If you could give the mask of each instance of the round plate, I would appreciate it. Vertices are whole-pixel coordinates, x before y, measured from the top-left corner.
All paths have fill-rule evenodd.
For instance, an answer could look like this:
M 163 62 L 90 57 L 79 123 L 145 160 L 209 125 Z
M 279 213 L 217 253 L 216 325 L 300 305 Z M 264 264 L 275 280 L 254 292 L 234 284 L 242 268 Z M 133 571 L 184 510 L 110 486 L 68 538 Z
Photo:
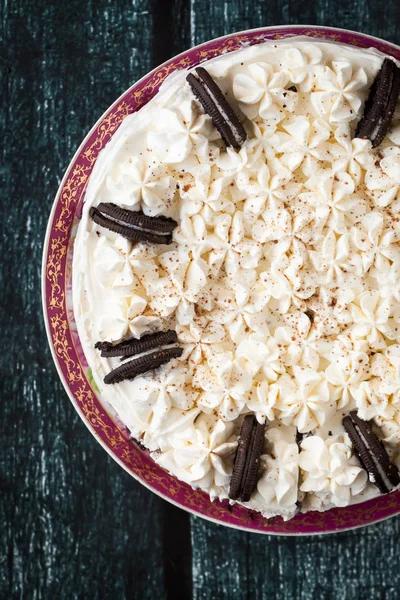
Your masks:
M 126 116 L 138 110 L 156 94 L 161 84 L 172 71 L 193 66 L 207 59 L 239 49 L 244 43 L 253 44 L 300 35 L 362 47 L 373 47 L 400 60 L 400 47 L 366 35 L 339 29 L 310 26 L 284 26 L 251 30 L 212 40 L 187 51 L 168 61 L 144 77 L 123 94 L 100 119 L 83 141 L 66 172 L 56 196 L 48 224 L 44 247 L 42 277 L 43 310 L 49 343 L 58 373 L 76 410 L 97 440 L 124 469 L 144 485 L 165 499 L 194 514 L 218 523 L 240 529 L 270 534 L 318 534 L 345 530 L 373 523 L 400 513 L 400 491 L 350 507 L 332 509 L 324 513 L 314 512 L 296 516 L 286 523 L 279 517 L 267 520 L 258 513 L 237 505 L 231 507 L 228 502 L 211 501 L 205 492 L 197 490 L 169 475 L 130 439 L 127 430 L 100 402 L 96 395 L 91 375 L 78 336 L 72 308 L 71 277 L 73 243 L 87 184 L 98 155 L 110 139 Z

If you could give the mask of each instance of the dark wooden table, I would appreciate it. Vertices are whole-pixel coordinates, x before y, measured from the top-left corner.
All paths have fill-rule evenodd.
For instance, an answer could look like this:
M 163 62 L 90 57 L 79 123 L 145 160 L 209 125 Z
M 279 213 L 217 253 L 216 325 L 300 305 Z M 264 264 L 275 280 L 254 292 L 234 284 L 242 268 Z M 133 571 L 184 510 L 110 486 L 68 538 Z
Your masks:
M 95 0 L 60 2 L 56 0 L 2 0 L 1 5 L 1 106 L 0 110 L 2 246 L 0 281 L 1 305 L 1 476 L 0 599 L 8 599 L 183 599 L 244 598 L 394 600 L 400 598 L 400 517 L 357 531 L 324 537 L 276 538 L 243 533 L 216 526 L 174 508 L 139 485 L 110 458 L 88 432 L 71 405 L 56 374 L 45 337 L 40 298 L 40 268 L 43 236 L 53 199 L 63 173 L 85 133 L 117 96 L 139 77 L 164 60 L 190 46 L 225 33 L 263 25 L 294 23 L 322 24 L 360 30 L 400 44 L 400 0 L 269 0 Z

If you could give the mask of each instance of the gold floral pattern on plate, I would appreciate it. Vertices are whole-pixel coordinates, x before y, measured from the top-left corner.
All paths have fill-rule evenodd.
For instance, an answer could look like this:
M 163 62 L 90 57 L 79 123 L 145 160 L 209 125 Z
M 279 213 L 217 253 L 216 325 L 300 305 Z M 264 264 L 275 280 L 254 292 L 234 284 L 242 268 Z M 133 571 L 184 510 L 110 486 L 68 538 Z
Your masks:
M 89 178 L 100 151 L 111 138 L 125 117 L 136 111 L 156 93 L 160 85 L 172 71 L 189 67 L 220 54 L 235 51 L 245 44 L 256 44 L 266 41 L 301 35 L 365 47 L 373 46 L 400 59 L 400 50 L 380 40 L 375 40 L 356 33 L 330 29 L 289 26 L 249 31 L 208 42 L 169 61 L 134 85 L 124 95 L 106 114 L 87 137 L 68 170 L 57 194 L 47 235 L 44 262 L 43 292 L 45 300 L 45 317 L 48 327 L 49 342 L 52 348 L 57 368 L 62 376 L 66 390 L 94 435 L 101 440 L 111 454 L 121 462 L 129 472 L 156 492 L 199 515 L 230 525 L 261 532 L 291 534 L 337 531 L 371 523 L 398 513 L 400 509 L 400 492 L 342 509 L 333 509 L 323 513 L 312 512 L 301 514 L 286 523 L 279 517 L 267 520 L 259 514 L 238 505 L 230 506 L 228 502 L 211 501 L 206 493 L 192 488 L 171 476 L 154 462 L 146 451 L 142 451 L 129 437 L 126 431 L 112 418 L 101 404 L 89 382 L 84 363 L 80 358 L 83 354 L 67 310 L 67 294 L 71 293 L 68 280 L 71 272 L 68 250 L 75 220 L 79 213 Z

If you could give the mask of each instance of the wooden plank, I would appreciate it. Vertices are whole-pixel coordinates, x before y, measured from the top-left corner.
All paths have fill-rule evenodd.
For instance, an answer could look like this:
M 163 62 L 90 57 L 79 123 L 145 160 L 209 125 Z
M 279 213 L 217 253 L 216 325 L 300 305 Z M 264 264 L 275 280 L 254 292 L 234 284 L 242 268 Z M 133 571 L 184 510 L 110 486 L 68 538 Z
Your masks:
M 1 3 L 2 60 L 1 173 L 2 262 L 0 288 L 3 309 L 0 314 L 0 329 L 7 346 L 1 357 L 2 447 L 0 466 L 2 477 L 1 514 L 2 518 L 0 598 L 132 598 L 137 594 L 142 598 L 161 598 L 164 586 L 162 530 L 163 502 L 136 482 L 110 459 L 88 432 L 65 395 L 55 371 L 45 338 L 40 299 L 40 268 L 43 236 L 54 195 L 63 172 L 86 132 L 115 98 L 134 81 L 151 68 L 152 6 L 147 0 L 120 0 L 59 3 L 40 0 L 21 3 Z
M 232 530 L 211 524 L 197 518 L 192 518 L 193 560 L 193 599 L 206 600 L 210 598 L 260 599 L 299 600 L 319 600 L 398 599 L 400 587 L 400 572 L 398 565 L 400 526 L 400 517 L 364 529 L 328 536 L 289 538 L 257 535 Z
M 383 11 L 381 3 L 371 0 L 352 2 L 345 0 L 317 0 L 313 2 L 306 0 L 270 0 L 266 2 L 262 0 L 255 0 L 251 2 L 244 0 L 190 0 L 191 15 L 190 19 L 191 27 L 191 44 L 194 45 L 215 37 L 250 28 L 286 24 L 315 24 L 340 27 L 360 31 L 384 38 L 395 43 L 400 43 L 400 25 L 399 5 L 397 0 L 392 0 L 385 2 Z
M 55 372 L 45 338 L 39 298 L 42 241 L 51 203 L 64 170 L 87 130 L 119 94 L 151 68 L 191 45 L 235 30 L 282 23 L 317 23 L 357 29 L 400 43 L 398 0 L 389 0 L 383 4 L 368 0 L 351 3 L 346 0 L 251 1 L 243 0 L 92 0 L 62 4 L 53 0 L 30 0 L 12 3 L 0 1 L 0 85 L 2 102 L 0 106 L 2 259 L 0 278 L 1 311 L 0 326 L 6 346 L 0 358 L 0 395 L 3 407 L 0 512 L 2 516 L 0 598 L 94 598 L 186 598 L 205 598 L 361 599 L 399 599 L 400 579 L 398 566 L 400 522 L 398 518 L 366 529 L 324 538 L 285 539 L 246 534 L 209 524 L 167 505 L 128 476 L 92 438 L 70 404 Z
M 160 0 L 154 0 L 153 5 L 153 15 L 154 21 L 152 39 L 152 56 L 153 68 L 190 47 L 190 9 L 189 0 L 174 0 L 167 2 Z
M 212 598 L 259 599 L 299 600 L 364 599 L 395 599 L 400 597 L 400 575 L 395 558 L 399 552 L 400 517 L 365 529 L 324 537 L 285 538 L 242 533 L 211 524 L 197 518 L 192 518 L 193 564 L 193 597 L 197 600 Z M 384 12 L 381 5 L 372 0 L 350 3 L 346 0 L 319 0 L 315 2 L 289 0 L 285 2 L 256 0 L 252 2 L 240 1 L 191 0 L 191 45 L 235 31 L 267 25 L 313 23 L 358 30 L 399 43 L 400 39 L 398 4 L 396 0 L 385 3 Z

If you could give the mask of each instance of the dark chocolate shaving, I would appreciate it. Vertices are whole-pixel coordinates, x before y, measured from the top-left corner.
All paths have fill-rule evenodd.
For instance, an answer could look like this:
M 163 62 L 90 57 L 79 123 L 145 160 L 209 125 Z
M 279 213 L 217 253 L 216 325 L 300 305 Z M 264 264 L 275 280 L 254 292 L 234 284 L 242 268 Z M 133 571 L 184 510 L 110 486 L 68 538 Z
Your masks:
M 304 314 L 308 317 L 311 323 L 313 323 L 314 322 L 315 312 L 309 309 L 307 309 Z
M 141 441 L 136 438 L 133 438 L 132 436 L 132 441 L 143 451 L 148 452 L 148 449 L 146 447 Z
M 179 347 L 173 347 L 154 351 L 150 353 L 131 360 L 120 365 L 105 376 L 104 383 L 109 384 L 115 384 L 128 379 L 130 380 L 151 370 L 155 369 L 168 362 L 172 359 L 180 357 L 182 355 L 183 349 Z

